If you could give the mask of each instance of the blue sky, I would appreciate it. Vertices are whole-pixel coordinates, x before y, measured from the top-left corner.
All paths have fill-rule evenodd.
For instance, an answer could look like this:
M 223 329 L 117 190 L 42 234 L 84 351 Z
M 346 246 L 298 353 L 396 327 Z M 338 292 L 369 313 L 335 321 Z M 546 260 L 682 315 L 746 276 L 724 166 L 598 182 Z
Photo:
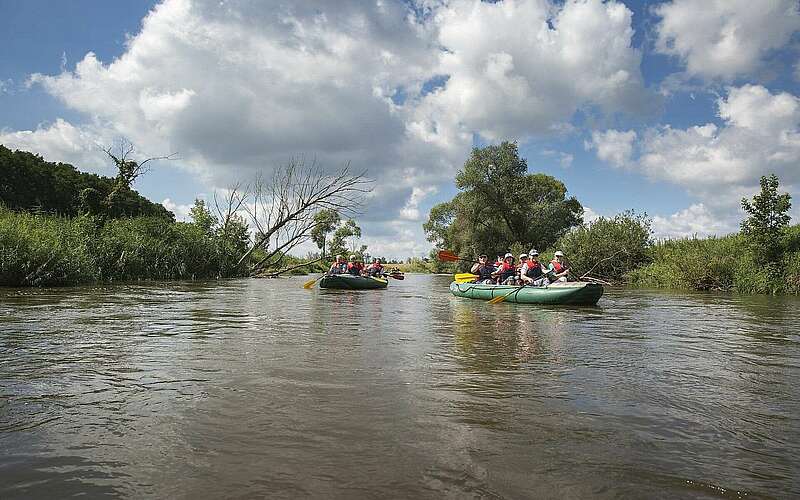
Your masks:
M 349 161 L 368 170 L 379 186 L 364 218 L 364 240 L 377 253 L 396 256 L 427 253 L 421 226 L 431 206 L 455 194 L 451 179 L 473 144 L 515 139 L 531 170 L 558 176 L 587 208 L 587 218 L 633 209 L 652 215 L 657 236 L 722 234 L 735 230 L 740 219 L 738 199 L 755 191 L 760 175 L 776 172 L 793 195 L 800 186 L 800 114 L 798 76 L 800 15 L 794 1 L 770 2 L 670 0 L 662 2 L 583 0 L 551 3 L 520 0 L 487 4 L 464 0 L 429 2 L 412 12 L 406 2 L 250 2 L 198 0 L 143 2 L 0 0 L 0 144 L 41 153 L 47 160 L 71 162 L 83 170 L 112 174 L 97 147 L 125 136 L 143 154 L 179 153 L 179 160 L 161 163 L 135 185 L 140 192 L 183 215 L 192 201 L 301 154 L 333 167 Z

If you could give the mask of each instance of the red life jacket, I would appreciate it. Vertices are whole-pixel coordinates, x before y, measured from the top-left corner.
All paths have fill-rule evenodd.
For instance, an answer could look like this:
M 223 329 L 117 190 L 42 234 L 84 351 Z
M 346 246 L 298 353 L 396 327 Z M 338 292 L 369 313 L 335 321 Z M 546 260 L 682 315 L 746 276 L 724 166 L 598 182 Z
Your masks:
M 526 276 L 530 278 L 535 279 L 542 276 L 543 272 L 542 267 L 540 262 L 536 261 L 528 261 L 528 266 L 526 272 Z
M 553 266 L 555 273 L 559 273 L 563 271 L 564 267 L 561 263 L 554 259 L 554 260 L 550 261 Z
M 363 270 L 363 266 L 361 263 L 355 262 L 357 263 L 348 263 L 347 268 L 347 272 L 352 275 L 360 275 L 362 270 Z
M 496 272 L 501 280 L 504 280 L 515 275 L 517 270 L 516 266 L 508 263 L 504 261 L 500 266 Z

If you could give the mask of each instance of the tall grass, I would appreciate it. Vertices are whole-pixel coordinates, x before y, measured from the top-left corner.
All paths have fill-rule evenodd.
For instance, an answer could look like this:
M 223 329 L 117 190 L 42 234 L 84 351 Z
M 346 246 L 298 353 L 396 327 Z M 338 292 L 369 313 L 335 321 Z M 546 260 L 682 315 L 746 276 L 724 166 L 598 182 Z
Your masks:
M 651 263 L 633 270 L 627 274 L 628 282 L 634 286 L 677 289 L 734 291 L 741 293 L 762 294 L 798 293 L 800 289 L 800 251 L 789 251 L 789 244 L 793 244 L 790 233 L 795 228 L 789 228 L 782 259 L 778 262 L 768 262 L 750 245 L 745 236 L 738 234 L 717 238 L 698 239 L 694 238 L 662 241 L 654 244 L 648 250 Z
M 13 212 L 0 207 L 0 286 L 57 286 L 83 283 L 159 279 L 195 279 L 238 276 L 244 271 L 235 265 L 242 252 L 241 243 L 210 235 L 192 223 L 174 223 L 159 217 L 143 217 L 115 219 L 102 223 L 97 218 L 89 217 L 68 218 L 55 216 Z

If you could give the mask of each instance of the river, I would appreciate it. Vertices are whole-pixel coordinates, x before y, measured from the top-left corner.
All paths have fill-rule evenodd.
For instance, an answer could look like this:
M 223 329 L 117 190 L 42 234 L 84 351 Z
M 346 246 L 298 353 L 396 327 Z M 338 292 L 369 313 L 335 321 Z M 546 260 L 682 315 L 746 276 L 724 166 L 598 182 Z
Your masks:
M 306 278 L 104 286 L 57 289 L 0 290 L 0 498 L 111 497 L 212 498 L 267 496 L 273 498 L 677 498 L 800 497 L 800 300 L 793 297 L 762 297 L 609 289 L 595 308 L 489 304 L 450 296 L 447 276 L 408 275 L 406 281 L 392 281 L 388 290 L 349 292 L 301 289 Z

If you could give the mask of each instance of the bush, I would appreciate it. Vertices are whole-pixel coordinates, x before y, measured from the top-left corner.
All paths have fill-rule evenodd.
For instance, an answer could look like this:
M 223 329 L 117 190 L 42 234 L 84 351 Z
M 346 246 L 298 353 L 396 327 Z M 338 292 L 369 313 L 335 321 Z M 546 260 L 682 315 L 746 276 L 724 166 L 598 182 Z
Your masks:
M 104 223 L 97 217 L 83 217 L 72 218 L 11 212 L 0 208 L 0 286 L 56 286 L 101 281 L 106 282 L 151 279 L 195 279 L 240 276 L 244 270 L 235 265 L 247 246 L 239 238 L 207 232 L 192 223 L 174 223 L 160 217 L 141 217 L 109 220 Z
M 650 220 L 644 215 L 638 215 L 630 211 L 608 218 L 602 217 L 591 223 L 574 228 L 558 240 L 555 248 L 564 251 L 573 270 L 578 277 L 590 271 L 591 275 L 611 280 L 621 281 L 628 272 L 648 261 L 648 247 L 650 243 Z

